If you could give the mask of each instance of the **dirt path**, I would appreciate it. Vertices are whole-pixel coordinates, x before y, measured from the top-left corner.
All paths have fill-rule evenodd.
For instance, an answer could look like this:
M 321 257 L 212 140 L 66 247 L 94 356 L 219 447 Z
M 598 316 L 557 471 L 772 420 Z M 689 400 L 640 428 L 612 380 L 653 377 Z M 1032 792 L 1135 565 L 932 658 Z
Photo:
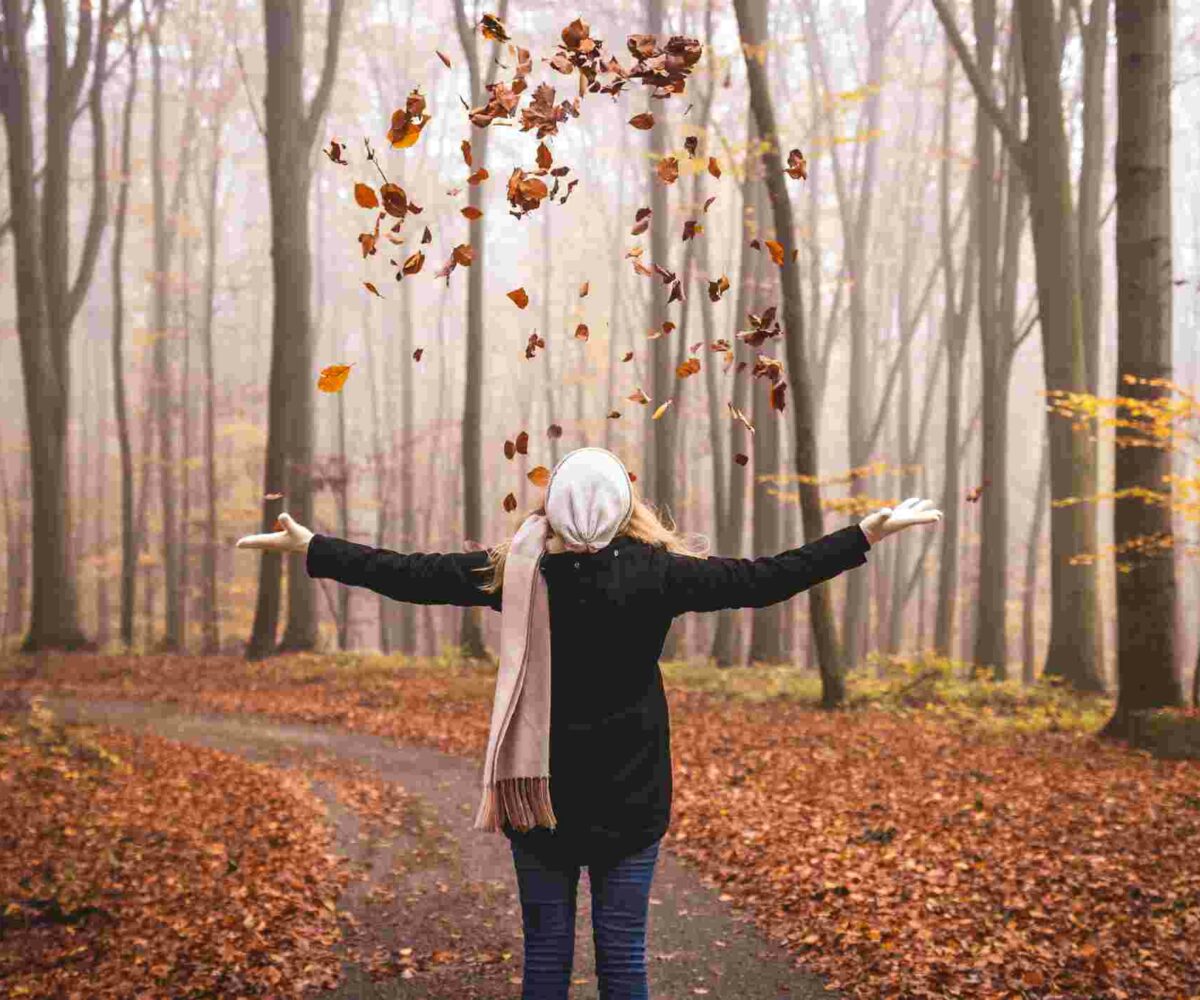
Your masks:
M 478 790 L 478 764 L 428 748 L 394 745 L 380 738 L 322 726 L 280 723 L 258 716 L 191 714 L 162 703 L 104 702 L 49 697 L 46 704 L 64 719 L 139 730 L 280 765 L 303 767 L 316 775 L 315 786 L 329 806 L 339 849 L 362 874 L 338 903 L 350 945 L 341 988 L 319 996 L 359 1000 L 429 1000 L 448 997 L 511 1000 L 520 997 L 521 923 L 514 869 L 507 839 L 469 829 Z M 698 996 L 760 1000 L 831 998 L 819 978 L 795 969 L 790 957 L 731 910 L 699 877 L 663 850 L 652 889 L 648 950 L 651 990 L 654 1000 L 684 1000 Z M 407 793 L 403 819 L 382 834 L 341 803 L 334 789 L 318 778 L 338 765 L 364 767 Z M 580 874 L 573 997 L 596 998 L 588 877 Z M 373 982 L 370 966 L 386 971 L 386 977 Z

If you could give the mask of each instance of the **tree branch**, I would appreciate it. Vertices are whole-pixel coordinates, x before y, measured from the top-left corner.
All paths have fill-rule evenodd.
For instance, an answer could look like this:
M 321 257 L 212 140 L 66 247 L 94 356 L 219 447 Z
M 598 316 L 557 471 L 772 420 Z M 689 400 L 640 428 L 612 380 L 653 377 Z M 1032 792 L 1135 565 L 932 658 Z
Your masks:
M 326 34 L 326 42 L 321 76 L 316 90 L 310 103 L 304 126 L 304 148 L 310 148 L 315 138 L 316 131 L 327 109 L 336 72 L 340 47 L 341 28 L 344 11 L 344 0 L 329 0 L 329 10 Z
M 1028 169 L 1028 152 L 1009 114 L 997 104 L 990 88 L 983 79 L 944 0 L 931 0 L 946 33 L 948 40 L 956 53 L 964 71 L 975 92 L 980 105 L 993 122 L 1013 159 L 1024 172 Z

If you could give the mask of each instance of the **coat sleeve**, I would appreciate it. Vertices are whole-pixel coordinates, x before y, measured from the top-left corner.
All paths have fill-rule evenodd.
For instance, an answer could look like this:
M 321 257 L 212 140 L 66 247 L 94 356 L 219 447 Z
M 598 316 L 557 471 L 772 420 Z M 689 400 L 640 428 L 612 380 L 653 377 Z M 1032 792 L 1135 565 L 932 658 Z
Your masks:
M 749 607 L 760 608 L 786 600 L 796 594 L 866 562 L 866 552 L 872 547 L 857 523 L 826 535 L 808 544 L 774 555 L 751 559 L 711 556 L 706 558 L 668 553 L 664 583 L 664 596 L 673 616 L 692 611 L 711 611 Z
M 329 578 L 348 585 L 365 587 L 397 601 L 420 604 L 446 604 L 462 606 L 487 606 L 499 611 L 501 607 L 501 593 L 488 593 L 480 589 L 489 576 L 478 570 L 487 564 L 488 554 L 484 550 L 459 553 L 400 553 L 321 534 L 313 534 L 306 555 L 306 571 L 311 578 Z

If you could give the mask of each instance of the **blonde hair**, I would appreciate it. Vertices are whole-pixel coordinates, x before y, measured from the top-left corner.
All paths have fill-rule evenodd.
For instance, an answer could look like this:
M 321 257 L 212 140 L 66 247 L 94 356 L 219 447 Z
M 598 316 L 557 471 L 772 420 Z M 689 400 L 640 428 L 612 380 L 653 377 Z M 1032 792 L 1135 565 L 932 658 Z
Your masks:
M 633 502 L 630 520 L 617 536 L 627 536 L 639 541 L 651 544 L 673 553 L 703 558 L 709 554 L 709 540 L 703 535 L 685 535 L 677 529 L 669 514 L 639 496 L 636 486 L 633 491 Z M 511 542 L 510 537 L 489 550 L 489 563 L 473 571 L 492 575 L 481 588 L 488 593 L 495 593 L 501 589 L 507 552 Z M 545 515 L 544 502 L 522 515 L 519 524 L 533 514 Z

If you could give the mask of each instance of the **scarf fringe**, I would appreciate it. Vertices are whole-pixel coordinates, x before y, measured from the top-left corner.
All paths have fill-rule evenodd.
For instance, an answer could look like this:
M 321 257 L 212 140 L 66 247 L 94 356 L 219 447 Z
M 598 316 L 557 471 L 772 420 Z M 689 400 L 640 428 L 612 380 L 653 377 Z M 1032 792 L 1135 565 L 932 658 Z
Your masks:
M 544 826 L 555 830 L 557 823 L 549 792 L 549 776 L 500 779 L 484 789 L 473 828 L 490 832 L 502 832 L 505 821 L 522 833 L 536 826 Z

